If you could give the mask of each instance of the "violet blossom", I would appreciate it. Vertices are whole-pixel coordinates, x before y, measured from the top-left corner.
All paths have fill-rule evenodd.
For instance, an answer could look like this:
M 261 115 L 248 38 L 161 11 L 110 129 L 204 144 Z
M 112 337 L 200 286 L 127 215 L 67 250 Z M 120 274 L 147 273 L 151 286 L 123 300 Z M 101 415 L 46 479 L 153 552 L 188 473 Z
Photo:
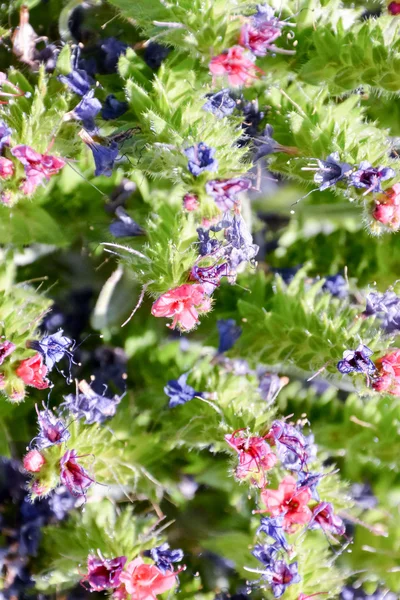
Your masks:
M 392 178 L 395 176 L 395 172 L 392 168 L 380 166 L 376 168 L 366 161 L 362 161 L 356 171 L 350 176 L 350 184 L 357 188 L 367 188 L 363 195 L 365 195 L 371 192 L 377 193 L 382 191 L 381 182 Z
M 202 142 L 200 142 L 184 150 L 184 152 L 188 158 L 188 169 L 192 175 L 196 177 L 205 171 L 216 171 L 218 168 L 218 161 L 214 157 L 216 152 L 215 148 L 211 148 Z
M 264 517 L 261 519 L 259 528 L 257 530 L 257 534 L 261 532 L 274 539 L 276 543 L 276 545 L 286 551 L 289 551 L 289 546 L 285 534 L 283 527 L 283 523 L 284 519 L 283 515 L 272 517 Z
M 44 411 L 38 411 L 39 434 L 35 437 L 33 441 L 39 450 L 66 442 L 70 438 L 70 434 L 63 420 L 59 418 L 49 409 L 45 409 Z
M 235 177 L 235 178 L 219 180 L 212 180 L 207 182 L 205 188 L 208 195 L 212 196 L 217 206 L 220 210 L 225 212 L 234 208 L 238 201 L 237 195 L 242 192 L 251 188 L 251 183 L 250 179 L 243 177 Z
M 130 216 L 121 205 L 114 211 L 117 219 L 113 220 L 109 226 L 109 230 L 112 235 L 117 238 L 128 237 L 134 237 L 144 235 L 144 231 Z
M 381 322 L 381 326 L 387 334 L 400 333 L 400 299 L 393 290 L 388 290 L 384 293 L 377 292 L 368 294 L 366 298 L 366 308 L 363 314 L 365 316 L 371 316 L 376 315 Z
M 51 371 L 55 364 L 61 360 L 64 356 L 67 356 L 71 364 L 73 356 L 72 352 L 70 349 L 72 345 L 72 341 L 68 337 L 63 335 L 63 330 L 61 329 L 54 334 L 45 336 L 39 340 L 33 340 L 28 342 L 28 347 L 37 351 L 43 356 L 45 364 L 49 372 Z
M 242 328 L 235 323 L 237 322 L 233 319 L 218 319 L 217 322 L 217 326 L 219 337 L 218 353 L 221 354 L 231 349 L 242 334 Z
M 313 508 L 311 521 L 308 526 L 311 529 L 317 529 L 319 528 L 337 535 L 343 535 L 345 532 L 345 526 L 342 520 L 339 516 L 334 514 L 332 503 L 322 502 Z
M 376 371 L 376 367 L 372 360 L 368 357 L 374 353 L 369 348 L 360 343 L 356 350 L 346 350 L 343 354 L 343 359 L 337 363 L 337 368 L 340 373 L 345 374 L 355 372 L 360 373 L 371 374 Z
M 170 399 L 168 404 L 169 408 L 174 408 L 177 406 L 182 405 L 186 403 L 196 397 L 202 397 L 204 394 L 197 391 L 187 383 L 189 373 L 184 373 L 176 380 L 170 380 L 164 388 L 164 392 Z
M 346 163 L 340 162 L 338 152 L 334 152 L 328 156 L 326 160 L 314 159 L 316 163 L 310 163 L 308 167 L 303 167 L 302 170 L 315 171 L 314 182 L 318 185 L 318 189 L 322 191 L 332 186 L 351 175 L 353 168 L 350 164 Z
M 202 107 L 202 109 L 213 114 L 213 115 L 219 119 L 221 119 L 232 114 L 236 108 L 237 104 L 234 98 L 230 94 L 229 88 L 225 88 L 218 92 L 209 94 L 206 94 L 207 101 Z
M 109 94 L 105 99 L 103 107 L 101 111 L 101 115 L 104 120 L 112 120 L 118 118 L 128 111 L 129 106 L 127 102 L 117 100 L 113 94 Z
M 301 471 L 307 463 L 309 459 L 307 451 L 307 441 L 303 434 L 295 427 L 283 421 L 274 421 L 266 438 L 271 442 L 275 443 L 277 450 L 278 456 L 285 468 L 294 471 Z
M 168 542 L 161 545 L 144 552 L 144 556 L 150 557 L 155 563 L 159 570 L 164 574 L 168 571 L 174 571 L 173 563 L 182 562 L 184 554 L 181 549 L 170 549 Z

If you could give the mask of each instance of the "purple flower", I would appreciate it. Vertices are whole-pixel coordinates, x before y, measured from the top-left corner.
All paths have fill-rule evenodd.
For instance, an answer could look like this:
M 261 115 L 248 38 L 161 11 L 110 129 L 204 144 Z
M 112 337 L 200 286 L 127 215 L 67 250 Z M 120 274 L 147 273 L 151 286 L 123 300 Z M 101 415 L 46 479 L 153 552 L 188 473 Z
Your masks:
M 206 94 L 207 102 L 203 105 L 202 109 L 206 111 L 211 113 L 219 119 L 221 119 L 232 114 L 235 109 L 237 105 L 235 100 L 230 94 L 230 90 L 227 88 L 212 94 Z
M 339 162 L 339 152 L 334 152 L 328 156 L 326 160 L 314 159 L 317 164 L 310 163 L 310 167 L 304 167 L 303 170 L 316 171 L 314 177 L 314 182 L 318 185 L 318 189 L 322 191 L 334 185 L 339 181 L 351 175 L 352 167 L 350 164 Z
M 262 399 L 266 401 L 269 406 L 275 399 L 277 395 L 282 387 L 282 383 L 280 378 L 277 374 L 271 373 L 267 373 L 263 372 L 258 375 L 259 382 L 258 391 Z
M 319 502 L 320 498 L 317 488 L 321 479 L 322 479 L 323 475 L 300 470 L 298 473 L 297 488 L 300 489 L 308 488 L 311 491 L 312 497 L 315 501 Z
M 254 138 L 254 144 L 256 148 L 256 153 L 253 159 L 254 164 L 258 160 L 266 156 L 275 152 L 279 152 L 283 147 L 277 142 L 273 138 L 273 130 L 272 126 L 267 124 L 265 128 L 263 133 Z
M 85 96 L 89 91 L 91 86 L 94 82 L 83 69 L 74 69 L 67 75 L 59 75 L 58 78 L 61 82 L 68 86 L 73 92 L 81 96 Z
M 85 496 L 85 492 L 94 482 L 82 466 L 77 461 L 78 456 L 76 450 L 67 450 L 60 460 L 60 477 L 62 484 L 64 484 L 71 494 L 77 497 Z
M 241 215 L 232 215 L 224 216 L 225 236 L 230 246 L 227 249 L 227 257 L 231 268 L 234 272 L 242 262 L 251 262 L 256 256 L 260 247 L 254 244 L 253 243 L 253 239 L 245 221 Z
M 217 327 L 219 335 L 219 340 L 218 353 L 221 354 L 231 349 L 242 334 L 242 328 L 235 323 L 237 322 L 233 319 L 218 319 L 217 322 Z
M 164 574 L 168 571 L 174 571 L 173 563 L 182 562 L 184 554 L 181 549 L 173 549 L 171 550 L 168 543 L 164 543 L 164 544 L 144 552 L 144 555 L 151 558 L 159 569 Z
M 151 42 L 146 45 L 144 54 L 143 59 L 148 66 L 153 70 L 157 70 L 170 53 L 171 49 L 155 42 Z
M 12 131 L 3 120 L 0 120 L 0 152 L 2 152 L 4 147 L 4 146 L 8 146 L 10 141 L 10 137 L 12 133 Z
M 272 545 L 265 545 L 257 544 L 254 548 L 252 552 L 253 556 L 262 563 L 264 566 L 269 567 L 274 564 L 274 560 L 279 550 L 278 546 Z
M 58 418 L 51 410 L 47 409 L 38 412 L 39 434 L 34 440 L 36 446 L 39 450 L 66 442 L 69 438 L 70 434 L 63 420 Z
M 376 315 L 381 322 L 381 325 L 385 332 L 390 334 L 400 332 L 400 298 L 392 291 L 389 290 L 384 293 L 371 293 L 367 295 L 366 302 L 366 308 L 363 314 L 365 316 L 371 316 Z
M 104 120 L 112 120 L 117 118 L 123 115 L 128 110 L 129 106 L 127 102 L 117 100 L 113 94 L 111 94 L 106 97 L 103 107 L 101 111 L 101 115 Z
M 345 526 L 342 520 L 339 516 L 334 514 L 333 507 L 329 502 L 322 502 L 313 508 L 313 512 L 311 520 L 308 526 L 311 529 L 317 529 L 321 528 L 325 531 L 329 531 L 334 534 L 339 535 L 343 535 L 345 532 Z
M 242 192 L 248 190 L 252 185 L 250 179 L 243 177 L 238 177 L 234 178 L 221 180 L 212 180 L 207 182 L 205 188 L 207 194 L 213 197 L 216 204 L 219 209 L 224 212 L 233 209 L 237 203 L 237 195 Z
M 335 275 L 329 276 L 325 278 L 325 281 L 322 287 L 322 290 L 328 292 L 333 296 L 339 298 L 344 298 L 348 296 L 348 286 L 346 281 L 340 273 Z
M 283 421 L 274 421 L 268 434 L 266 437 L 270 442 L 274 442 L 276 446 L 279 459 L 281 460 L 283 466 L 289 470 L 298 471 L 302 470 L 309 460 L 307 449 L 307 441 L 303 434 L 295 427 Z
M 94 119 L 100 111 L 102 107 L 100 101 L 96 98 L 94 98 L 94 90 L 90 90 L 82 99 L 72 112 L 73 116 L 77 119 L 82 121 L 83 127 L 90 132 L 95 129 L 95 124 Z
M 197 230 L 199 241 L 199 255 L 204 256 L 214 253 L 221 245 L 219 241 L 215 238 L 210 238 L 210 232 L 212 229 L 197 228 Z
M 2 365 L 6 357 L 7 357 L 15 350 L 16 346 L 11 342 L 7 340 L 3 341 L 5 342 L 0 343 L 0 365 Z
M 278 560 L 271 564 L 272 565 L 265 570 L 263 577 L 270 583 L 273 594 L 275 598 L 280 598 L 283 594 L 288 586 L 299 583 L 301 579 L 298 573 L 298 563 L 296 562 L 287 565 L 284 560 Z
M 115 395 L 111 398 L 98 394 L 84 380 L 79 383 L 80 392 L 76 394 L 70 394 L 65 397 L 62 406 L 68 410 L 75 417 L 82 420 L 89 425 L 96 423 L 102 424 L 108 419 L 113 417 L 116 413 L 117 407 L 121 400 L 120 396 Z
M 76 506 L 77 502 L 76 497 L 71 494 L 65 486 L 59 486 L 54 490 L 52 494 L 48 499 L 49 506 L 53 516 L 59 521 L 64 520 L 70 511 Z
M 186 149 L 184 152 L 188 158 L 188 169 L 192 175 L 196 177 L 205 171 L 216 171 L 218 168 L 218 161 L 214 158 L 216 151 L 215 149 L 208 146 L 202 142 L 199 143 Z
M 381 182 L 394 177 L 395 173 L 393 169 L 381 166 L 377 168 L 372 167 L 370 163 L 366 161 L 362 161 L 357 170 L 350 176 L 350 184 L 357 188 L 367 188 L 365 195 L 371 192 L 382 192 Z
M 203 394 L 198 392 L 188 384 L 187 385 L 188 373 L 184 373 L 176 380 L 170 380 L 164 388 L 164 391 L 170 399 L 168 404 L 169 408 L 173 408 L 180 405 L 183 405 L 197 396 L 202 396 Z
M 108 147 L 103 146 L 97 143 L 85 132 L 80 132 L 80 137 L 89 148 L 92 151 L 95 164 L 95 171 L 94 175 L 97 176 L 103 175 L 109 177 L 111 176 L 115 161 L 118 155 L 118 144 L 113 140 Z
M 355 351 L 347 350 L 343 353 L 343 359 L 337 363 L 337 368 L 340 373 L 345 374 L 353 372 L 371 374 L 376 371 L 376 367 L 372 360 L 368 357 L 374 353 L 370 349 L 362 344 L 360 344 Z
M 257 534 L 261 532 L 274 539 L 277 545 L 284 550 L 287 551 L 289 550 L 289 546 L 287 542 L 283 528 L 283 522 L 285 516 L 281 515 L 276 517 L 264 517 L 261 519 L 259 528 L 257 530 Z
M 191 279 L 198 281 L 202 284 L 206 294 L 211 295 L 220 284 L 222 276 L 229 277 L 229 267 L 227 262 L 217 265 L 213 265 L 205 267 L 201 267 L 194 265 L 191 270 Z
M 122 206 L 120 206 L 116 209 L 115 213 L 118 218 L 112 222 L 109 226 L 109 230 L 112 235 L 117 238 L 126 237 L 134 237 L 142 235 L 146 232 L 132 219 Z
M 67 356 L 71 364 L 73 356 L 72 352 L 68 349 L 72 346 L 72 340 L 63 335 L 63 330 L 61 329 L 56 333 L 51 335 L 45 336 L 39 341 L 34 340 L 28 342 L 28 347 L 41 353 L 44 358 L 44 361 L 48 371 L 51 371 L 55 364 L 61 360 L 64 356 Z
M 99 591 L 117 588 L 120 584 L 120 576 L 127 560 L 126 556 L 122 556 L 110 559 L 106 559 L 102 557 L 98 557 L 93 555 L 89 555 L 87 563 L 88 572 L 82 581 L 86 581 L 89 585 L 91 591 Z
M 281 29 L 286 23 L 275 16 L 273 7 L 265 5 L 257 5 L 257 11 L 248 22 L 244 24 L 241 30 L 240 40 L 240 44 L 248 49 L 257 56 L 265 56 L 269 50 L 274 53 L 278 52 L 286 54 L 295 54 L 292 51 L 281 49 L 272 43 L 281 36 Z
M 109 37 L 102 41 L 101 45 L 101 49 L 104 54 L 104 58 L 101 63 L 101 65 L 104 71 L 109 74 L 117 72 L 118 61 L 120 56 L 126 52 L 128 45 L 113 37 Z

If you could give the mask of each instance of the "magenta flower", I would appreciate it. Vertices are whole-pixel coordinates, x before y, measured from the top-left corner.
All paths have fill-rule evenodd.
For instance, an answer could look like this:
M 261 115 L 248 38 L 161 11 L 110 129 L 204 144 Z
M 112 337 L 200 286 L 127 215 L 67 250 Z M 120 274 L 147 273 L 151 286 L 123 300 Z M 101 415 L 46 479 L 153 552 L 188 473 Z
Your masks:
M 274 9 L 265 5 L 259 5 L 258 10 L 242 28 L 240 36 L 239 44 L 252 52 L 255 56 L 265 56 L 268 51 L 285 54 L 294 54 L 294 51 L 279 48 L 272 43 L 282 35 L 282 27 L 287 24 L 274 16 Z
M 89 555 L 87 562 L 88 573 L 83 577 L 82 582 L 88 582 L 91 591 L 99 591 L 116 588 L 120 585 L 120 576 L 127 559 L 125 556 L 122 556 L 110 559 Z
M 265 486 L 267 482 L 265 473 L 274 467 L 277 461 L 277 458 L 264 438 L 254 436 L 248 437 L 241 435 L 237 437 L 238 431 L 236 431 L 231 434 L 225 435 L 225 440 L 238 454 L 238 465 L 235 472 L 237 479 L 244 479 L 249 478 L 261 488 Z
M 74 496 L 85 496 L 85 492 L 94 482 L 85 470 L 77 461 L 78 456 L 75 450 L 68 450 L 60 460 L 60 477 L 61 481 Z
M 1 179 L 5 179 L 13 175 L 14 173 L 14 166 L 11 160 L 8 159 L 4 157 L 0 157 L 0 177 Z
M 332 504 L 326 502 L 322 502 L 313 508 L 312 514 L 312 518 L 309 525 L 309 529 L 316 529 L 320 528 L 325 531 L 329 531 L 334 534 L 341 535 L 345 534 L 345 526 L 342 520 L 339 516 L 334 514 Z
M 44 180 L 49 180 L 51 176 L 57 174 L 66 164 L 63 159 L 53 156 L 39 153 L 28 146 L 24 145 L 14 146 L 11 152 L 24 166 L 26 178 L 21 187 L 22 192 L 27 195 L 31 195 Z

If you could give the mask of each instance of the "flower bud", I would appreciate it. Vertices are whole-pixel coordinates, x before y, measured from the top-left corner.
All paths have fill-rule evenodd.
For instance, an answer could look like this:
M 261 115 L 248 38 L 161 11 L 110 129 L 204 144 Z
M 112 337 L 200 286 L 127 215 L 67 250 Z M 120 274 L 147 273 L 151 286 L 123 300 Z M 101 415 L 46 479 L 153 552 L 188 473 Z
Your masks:
M 40 471 L 43 465 L 45 464 L 46 460 L 38 450 L 30 450 L 25 456 L 23 460 L 23 465 L 26 470 L 32 473 L 36 473 Z
M 195 211 L 199 208 L 200 204 L 196 195 L 192 194 L 186 194 L 183 199 L 183 205 L 185 209 L 189 212 Z

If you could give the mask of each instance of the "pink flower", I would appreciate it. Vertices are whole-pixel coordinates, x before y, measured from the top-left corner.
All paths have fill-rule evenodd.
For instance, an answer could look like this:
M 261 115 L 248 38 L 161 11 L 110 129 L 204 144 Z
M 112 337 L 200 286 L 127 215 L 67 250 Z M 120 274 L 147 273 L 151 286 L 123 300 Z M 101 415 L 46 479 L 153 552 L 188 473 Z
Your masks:
M 392 187 L 379 197 L 379 199 L 376 203 L 375 208 L 372 214 L 374 219 L 396 231 L 400 228 L 400 183 L 396 183 Z
M 188 331 L 194 328 L 199 321 L 198 317 L 199 313 L 208 312 L 211 308 L 211 301 L 205 294 L 204 287 L 199 284 L 184 284 L 161 295 L 154 303 L 150 312 L 156 317 L 162 317 L 173 318 L 173 323 L 168 326 L 172 329 L 177 326 L 183 331 Z
M 28 195 L 32 194 L 38 185 L 42 184 L 44 179 L 49 180 L 51 176 L 58 173 L 65 165 L 65 161 L 57 157 L 49 155 L 41 154 L 37 152 L 28 146 L 24 145 L 14 146 L 11 152 L 24 166 L 25 169 L 26 179 L 23 183 L 21 188 L 23 192 Z
M 229 84 L 235 87 L 251 84 L 252 79 L 256 79 L 256 71 L 262 72 L 247 55 L 244 49 L 240 46 L 235 46 L 212 59 L 209 64 L 209 69 L 213 76 L 227 76 Z
M 5 358 L 11 354 L 15 349 L 17 347 L 13 343 L 6 340 L 2 343 L 0 345 L 0 365 L 4 363 Z
M 373 382 L 372 387 L 379 392 L 386 392 L 395 396 L 400 397 L 400 349 L 396 349 L 385 355 L 376 361 L 376 366 L 378 369 L 378 377 Z
M 12 161 L 4 157 L 0 157 L 0 178 L 4 179 L 13 175 L 14 173 L 14 166 Z
M 173 588 L 176 584 L 176 578 L 175 574 L 168 571 L 164 574 L 154 565 L 145 564 L 142 558 L 138 557 L 127 565 L 125 570 L 120 576 L 120 581 L 124 583 L 126 590 L 131 596 L 131 600 L 155 600 L 157 595 L 169 590 Z
M 38 450 L 30 450 L 25 456 L 23 460 L 23 468 L 30 472 L 35 473 L 39 472 L 46 461 L 45 459 Z
M 277 461 L 277 457 L 271 450 L 267 442 L 261 437 L 253 437 L 237 436 L 238 430 L 230 434 L 225 436 L 225 440 L 231 447 L 235 449 L 238 454 L 238 465 L 235 474 L 238 479 L 245 479 L 250 476 L 253 481 L 258 483 L 260 488 L 265 486 L 267 482 L 264 473 L 274 467 Z
M 388 11 L 391 15 L 395 16 L 396 15 L 400 15 L 400 2 L 394 1 L 388 5 Z
M 196 195 L 192 194 L 186 194 L 183 199 L 183 205 L 185 209 L 189 212 L 195 211 L 199 208 L 200 204 Z
M 308 488 L 297 490 L 296 481 L 292 476 L 286 476 L 281 482 L 277 490 L 266 489 L 261 493 L 261 497 L 266 507 L 266 512 L 268 512 L 273 516 L 284 515 L 283 525 L 284 531 L 291 532 L 296 529 L 295 525 L 305 524 L 309 522 L 312 516 L 311 510 L 306 506 L 311 498 L 311 493 Z
M 16 371 L 17 376 L 23 380 L 25 384 L 40 389 L 45 389 L 49 387 L 49 382 L 45 377 L 47 373 L 47 368 L 43 363 L 43 358 L 41 354 L 37 353 L 32 357 L 21 361 Z

